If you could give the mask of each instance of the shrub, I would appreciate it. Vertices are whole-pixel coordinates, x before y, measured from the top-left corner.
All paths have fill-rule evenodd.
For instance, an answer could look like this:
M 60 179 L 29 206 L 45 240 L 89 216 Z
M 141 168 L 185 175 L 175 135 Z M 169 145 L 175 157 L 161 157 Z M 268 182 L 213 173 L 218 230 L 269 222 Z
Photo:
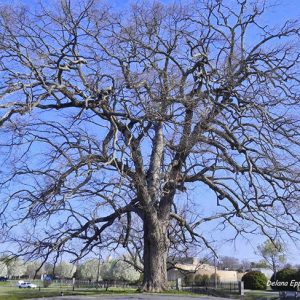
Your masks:
M 273 290 L 296 290 L 296 288 L 290 286 L 291 281 L 294 280 L 299 283 L 300 279 L 300 274 L 297 270 L 289 268 L 286 268 L 281 270 L 276 273 L 276 280 L 275 278 L 275 274 L 273 274 L 271 278 L 271 282 L 278 283 L 274 285 L 270 285 Z M 282 286 L 281 284 L 282 282 Z
M 251 271 L 247 273 L 242 277 L 242 281 L 244 282 L 244 287 L 245 289 L 260 290 L 265 290 L 267 286 L 267 280 L 266 276 L 262 273 L 258 271 Z
M 189 286 L 193 284 L 194 284 L 195 280 L 195 274 L 193 273 L 189 273 L 191 274 L 186 274 L 184 278 L 184 281 L 185 285 Z
M 203 275 L 202 276 L 202 283 L 203 285 L 207 285 L 208 284 L 210 280 L 209 279 L 209 275 L 205 274 Z
M 197 285 L 201 285 L 205 286 L 209 283 L 210 279 L 208 275 L 204 274 L 203 275 L 199 274 L 198 274 L 196 275 L 195 275 L 194 279 L 194 283 Z
M 194 283 L 197 285 L 201 285 L 202 283 L 202 275 L 198 274 L 196 275 L 195 275 L 194 279 Z
M 215 282 L 215 274 L 211 274 L 210 276 L 210 280 L 211 282 Z M 220 283 L 220 277 L 221 276 L 217 275 L 217 283 Z
M 52 281 L 50 280 L 43 280 L 43 286 L 44 288 L 48 288 L 52 283 Z

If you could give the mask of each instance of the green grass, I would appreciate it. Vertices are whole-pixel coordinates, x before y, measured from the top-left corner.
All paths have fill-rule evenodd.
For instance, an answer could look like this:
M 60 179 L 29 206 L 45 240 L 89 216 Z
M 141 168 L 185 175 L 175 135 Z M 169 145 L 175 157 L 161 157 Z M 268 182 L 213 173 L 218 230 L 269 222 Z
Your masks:
M 136 289 L 132 289 L 128 288 L 127 289 L 110 287 L 107 292 L 105 289 L 77 289 L 76 288 L 74 292 L 70 287 L 66 288 L 53 287 L 45 288 L 41 288 L 41 290 L 37 289 L 20 289 L 16 287 L 12 286 L 5 286 L 1 285 L 0 288 L 0 300 L 17 300 L 35 298 L 49 297 L 60 296 L 62 291 L 65 296 L 80 295 L 84 295 L 88 296 L 95 295 L 130 295 L 139 293 Z M 168 291 L 161 294 L 176 295 L 187 295 L 196 297 L 200 294 L 196 294 L 186 291 Z
M 41 288 L 41 290 L 37 289 L 20 289 L 10 284 L 6 284 L 0 283 L 0 300 L 18 300 L 34 298 L 38 298 L 60 296 L 62 291 L 65 296 L 80 295 L 84 295 L 88 296 L 95 295 L 130 295 L 138 293 L 136 289 L 132 289 L 128 288 L 127 289 L 110 287 L 107 292 L 105 289 L 96 289 L 92 288 L 88 289 L 79 288 L 74 291 L 69 287 L 57 287 Z M 273 300 L 278 299 L 278 293 L 268 293 L 260 291 L 252 291 L 246 293 L 243 299 L 246 300 L 255 300 L 259 299 L 266 300 Z M 201 294 L 197 294 L 187 291 L 179 291 L 173 290 L 162 293 L 163 294 L 180 296 L 181 295 L 198 297 Z M 240 296 L 234 294 L 234 298 L 240 299 Z
M 278 292 L 263 291 L 255 290 L 251 291 L 249 290 L 247 291 L 246 291 L 244 296 L 243 299 L 244 300 L 278 300 L 279 298 Z M 236 296 L 233 298 L 240 299 L 240 296 Z
M 185 290 L 180 291 L 174 290 L 169 290 L 171 291 L 166 291 L 160 294 L 164 295 L 168 295 L 181 296 L 179 295 L 186 296 L 197 297 L 202 296 L 206 296 L 205 294 L 195 293 L 188 291 L 183 291 Z
M 8 282 L 0 282 L 0 288 L 3 287 L 10 286 L 10 283 Z
M 107 291 L 104 289 L 95 290 L 97 289 L 77 289 L 73 292 L 71 289 L 49 288 L 41 288 L 41 290 L 35 289 L 21 289 L 14 287 L 4 287 L 0 286 L 0 300 L 17 300 L 35 298 L 49 297 L 60 296 L 62 291 L 64 295 L 86 295 L 109 294 L 120 294 L 124 295 L 137 293 L 135 289 L 125 289 L 111 288 Z

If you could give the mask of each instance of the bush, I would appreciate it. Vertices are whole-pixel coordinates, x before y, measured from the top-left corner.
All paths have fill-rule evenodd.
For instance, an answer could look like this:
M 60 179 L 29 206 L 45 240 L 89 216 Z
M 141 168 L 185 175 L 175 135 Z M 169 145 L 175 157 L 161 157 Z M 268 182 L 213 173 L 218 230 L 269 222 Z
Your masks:
M 215 282 L 215 274 L 211 274 L 210 276 L 210 280 L 211 282 Z M 220 277 L 218 274 L 217 276 L 216 280 L 217 278 L 217 283 L 220 283 Z
M 286 268 L 281 270 L 276 273 L 276 280 L 275 278 L 275 274 L 273 274 L 270 281 L 278 284 L 272 285 L 271 284 L 271 289 L 280 291 L 283 290 L 295 290 L 298 288 L 291 287 L 290 284 L 292 280 L 294 280 L 299 283 L 300 279 L 300 272 L 294 269 L 288 268 Z M 282 286 L 281 284 L 282 282 Z
M 200 285 L 205 286 L 209 283 L 210 279 L 209 276 L 205 274 L 201 275 L 202 274 L 197 274 L 197 276 L 196 274 L 194 278 L 194 282 L 196 285 Z
M 195 275 L 194 279 L 194 283 L 197 285 L 201 285 L 202 283 L 202 275 L 198 274 L 196 275 Z
M 52 281 L 50 280 L 43 280 L 43 286 L 44 288 L 48 288 L 52 283 Z
M 184 281 L 185 285 L 189 286 L 193 284 L 194 284 L 195 280 L 195 274 L 193 273 L 189 273 L 191 274 L 186 274 L 184 278 Z
M 245 289 L 260 290 L 265 290 L 267 286 L 267 280 L 266 276 L 262 273 L 258 271 L 251 271 L 247 273 L 242 277 L 242 281 L 244 282 L 244 287 Z

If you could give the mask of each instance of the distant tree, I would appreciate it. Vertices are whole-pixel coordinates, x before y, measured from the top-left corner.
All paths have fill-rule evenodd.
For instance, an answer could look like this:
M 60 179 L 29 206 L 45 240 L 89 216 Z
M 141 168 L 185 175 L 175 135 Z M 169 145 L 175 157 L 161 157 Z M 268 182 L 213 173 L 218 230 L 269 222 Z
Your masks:
M 62 278 L 72 278 L 74 274 L 76 271 L 76 266 L 68 262 L 62 262 L 56 266 L 55 269 L 55 275 Z
M 48 262 L 46 262 L 44 266 L 45 272 L 45 273 L 49 275 L 54 274 L 54 265 L 52 263 Z
M 34 278 L 36 276 L 40 276 L 45 273 L 45 268 L 43 265 L 41 268 L 41 263 L 37 261 L 33 261 L 35 262 L 30 262 L 26 263 L 26 268 L 25 275 L 29 277 L 30 278 Z
M 279 268 L 283 266 L 286 261 L 286 258 L 284 246 L 278 241 L 276 241 L 272 242 L 268 240 L 263 243 L 263 244 L 258 246 L 257 249 L 257 254 L 261 256 L 268 267 L 272 269 L 274 273 L 274 277 L 276 281 L 276 274 Z
M 251 262 L 251 268 L 269 268 L 268 264 L 263 260 L 261 260 L 257 262 Z
M 97 259 L 91 259 L 81 264 L 78 268 L 77 273 L 79 277 L 80 278 L 85 279 L 89 279 L 94 281 L 98 281 L 102 279 L 100 273 L 101 275 L 101 265 L 99 260 Z
M 239 268 L 239 260 L 237 258 L 228 256 L 221 256 L 220 259 L 219 267 L 220 269 L 224 269 L 235 270 Z
M 26 265 L 24 261 L 19 259 L 15 259 L 11 260 L 6 260 L 7 267 L 8 271 L 8 277 L 10 278 L 14 278 L 18 277 L 19 278 L 25 274 L 26 270 Z
M 102 264 L 100 274 L 103 280 L 113 280 L 114 278 L 113 279 L 112 267 L 113 261 L 108 261 L 110 262 L 104 262 L 106 263 Z
M 101 275 L 104 280 L 122 280 L 132 282 L 137 281 L 140 279 L 141 273 L 135 270 L 135 268 L 130 264 L 122 260 L 116 260 L 104 263 L 101 267 Z
M 244 272 L 248 271 L 249 269 L 250 271 L 251 266 L 251 262 L 247 260 L 243 259 L 245 260 L 243 260 L 240 262 L 239 271 Z
M 141 275 L 141 273 L 136 270 L 132 265 L 124 261 L 120 260 L 118 261 L 117 261 L 111 266 L 113 266 L 113 270 L 112 271 L 113 275 L 116 280 L 122 280 L 130 282 L 135 282 L 139 280 Z
M 2 261 L 0 261 L 0 276 L 3 277 L 7 277 L 8 273 L 8 269 L 6 264 Z

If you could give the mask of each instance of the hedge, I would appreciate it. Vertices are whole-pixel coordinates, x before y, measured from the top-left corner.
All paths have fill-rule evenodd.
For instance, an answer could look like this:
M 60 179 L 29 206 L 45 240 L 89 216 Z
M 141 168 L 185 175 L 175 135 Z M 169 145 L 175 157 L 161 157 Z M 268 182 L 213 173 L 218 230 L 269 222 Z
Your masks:
M 244 287 L 245 289 L 260 290 L 265 290 L 267 286 L 267 280 L 266 276 L 262 273 L 258 271 L 251 271 L 247 273 L 242 277 L 242 281 L 244 282 Z

